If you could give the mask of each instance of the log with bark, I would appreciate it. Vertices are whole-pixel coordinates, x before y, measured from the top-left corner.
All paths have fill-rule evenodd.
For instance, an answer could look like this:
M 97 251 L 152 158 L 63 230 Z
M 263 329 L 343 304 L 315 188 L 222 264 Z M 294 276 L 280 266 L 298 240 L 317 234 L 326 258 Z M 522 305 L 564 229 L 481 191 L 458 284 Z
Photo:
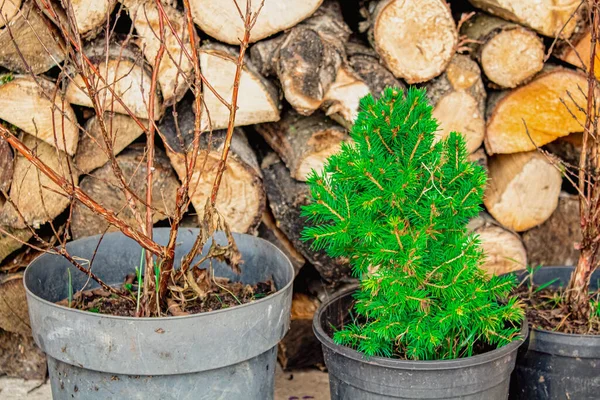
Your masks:
M 94 93 L 102 110 L 96 110 L 96 112 L 114 112 L 131 115 L 145 119 L 149 119 L 149 108 L 153 107 L 154 119 L 158 120 L 162 114 L 162 100 L 159 92 L 155 94 L 153 104 L 150 106 L 151 76 L 150 68 L 146 63 L 140 52 L 129 46 L 115 42 L 111 43 L 107 53 L 104 40 L 100 38 L 88 44 L 84 51 L 86 55 L 94 65 L 100 76 L 92 72 L 87 74 Z M 81 75 L 77 74 L 70 80 L 66 90 L 66 98 L 70 103 L 88 107 L 94 107 L 83 79 Z
M 565 1 L 547 0 L 532 1 L 514 0 L 468 0 L 472 5 L 489 13 L 520 24 L 529 27 L 546 36 L 553 37 L 569 37 L 577 26 L 579 16 L 575 13 L 581 3 L 578 1 L 573 1 L 569 0 Z
M 81 180 L 80 188 L 105 207 L 118 213 L 119 217 L 133 226 L 137 225 L 134 214 L 128 206 L 128 202 L 110 162 L 103 166 Z M 152 195 L 153 201 L 153 219 L 154 223 L 165 219 L 174 212 L 175 198 L 179 183 L 167 156 L 163 151 L 156 148 L 154 162 Z M 145 145 L 138 146 L 134 145 L 115 158 L 122 172 L 125 180 L 137 199 L 145 199 L 146 187 L 146 178 L 148 171 L 145 158 Z M 71 231 L 73 239 L 100 234 L 106 231 L 116 231 L 115 227 L 109 225 L 103 218 L 79 203 L 75 203 L 71 223 Z M 145 214 L 145 207 L 143 202 L 135 201 L 137 209 L 143 218 Z
M 467 20 L 463 25 L 460 32 L 469 40 L 470 55 L 480 64 L 485 75 L 492 83 L 503 88 L 514 88 L 529 80 L 542 69 L 544 65 L 545 49 L 542 39 L 534 32 L 520 25 L 482 13 L 478 13 L 473 17 Z
M 65 56 L 62 40 L 41 11 L 35 7 L 32 0 L 26 0 L 20 10 L 15 12 L 12 17 L 7 19 L 8 25 L 4 25 L 4 21 L 0 16 L 0 55 L 0 66 L 12 71 L 24 74 L 28 73 L 39 74 L 45 72 L 63 61 Z M 20 1 L 6 0 L 2 2 L 2 10 L 10 9 L 12 4 L 20 4 Z
M 238 108 L 235 121 L 236 127 L 264 122 L 275 121 L 279 120 L 279 99 L 278 92 L 275 86 L 261 75 L 248 58 L 246 58 L 239 85 Z M 229 101 L 231 97 L 233 88 L 232 83 L 234 79 L 238 55 L 236 50 L 226 46 L 215 44 L 206 44 L 200 50 L 200 60 L 202 73 L 210 84 L 220 96 Z M 216 97 L 212 91 L 203 84 L 203 103 L 205 107 L 202 117 L 202 129 L 205 130 L 226 128 L 229 120 L 229 109 Z
M 0 262 L 4 261 L 9 256 L 23 247 L 25 243 L 30 240 L 33 235 L 30 229 L 19 229 L 4 225 L 0 223 Z M 0 210 L 0 216 L 2 215 Z M 6 206 L 6 202 L 4 206 Z
M 222 42 L 234 45 L 239 45 L 239 38 L 243 37 L 244 31 L 244 25 L 234 1 L 210 0 L 191 0 L 190 4 L 194 21 L 205 33 Z M 279 0 L 275 1 L 265 1 L 258 18 L 251 32 L 250 42 L 255 42 L 294 26 L 315 12 L 324 0 L 306 0 L 302 1 L 292 0 Z M 261 5 L 261 1 L 252 1 L 252 11 L 256 11 Z M 246 1 L 238 2 L 243 12 L 245 10 Z
M 0 5 L 0 28 L 4 27 L 18 12 L 21 6 L 22 0 L 13 0 L 9 1 L 3 1 Z
M 109 159 L 109 155 L 104 136 L 103 136 L 101 124 L 104 123 L 110 145 L 113 155 L 117 155 L 144 132 L 134 119 L 127 115 L 106 113 L 102 121 L 95 115 L 86 122 L 84 129 L 80 136 L 78 148 L 74 158 L 75 165 L 81 174 L 86 174 L 104 165 Z M 147 120 L 142 120 L 143 123 L 147 125 Z
M 12 150 L 9 144 L 2 138 L 0 138 L 0 193 L 1 194 L 9 190 L 11 185 L 14 168 L 14 164 L 13 159 L 14 159 Z M 0 195 L 0 199 L 2 196 Z
M 0 224 L 24 230 L 28 225 L 37 229 L 44 223 L 51 221 L 66 209 L 71 202 L 65 192 L 45 175 L 38 171 L 24 156 L 18 155 L 15 161 L 13 177 L 10 193 L 11 202 L 7 202 L 0 213 Z M 73 166 L 69 156 L 44 142 L 30 135 L 24 134 L 23 143 L 35 152 L 38 158 L 50 168 L 77 185 L 78 181 L 78 175 Z M 15 210 L 15 205 L 20 213 Z
M 46 378 L 47 368 L 46 357 L 42 351 L 36 345 L 32 337 L 28 337 L 13 333 L 0 330 L 0 375 L 6 375 L 10 377 L 19 378 L 27 380 L 37 380 L 41 381 Z
M 547 67 L 530 82 L 512 91 L 507 91 L 491 94 L 488 100 L 487 111 L 487 127 L 485 141 L 485 146 L 489 155 L 501 153 L 513 153 L 533 150 L 558 138 L 574 132 L 582 132 L 585 120 L 585 97 L 587 93 L 587 80 L 585 75 L 577 71 L 559 67 Z
M 314 113 L 306 118 L 290 109 L 279 122 L 256 125 L 256 129 L 262 136 L 272 149 L 274 149 L 290 171 L 291 177 L 305 182 L 313 169 L 318 171 L 322 169 L 327 157 L 338 151 L 344 141 L 351 140 L 343 128 L 319 112 Z
M 54 83 L 44 78 L 21 75 L 3 75 L 0 79 L 0 119 L 6 121 L 27 133 L 38 138 L 48 144 L 54 146 L 70 155 L 74 154 L 77 148 L 79 133 L 76 116 L 70 105 L 62 100 L 59 93 L 55 93 Z
M 237 127 L 234 132 L 229 155 L 216 202 L 216 208 L 223 215 L 233 231 L 243 233 L 254 232 L 260 223 L 265 205 L 265 196 L 260 169 L 254 152 L 250 147 L 244 131 Z M 219 164 L 226 131 L 203 132 L 200 137 L 200 146 L 189 189 L 190 198 L 198 216 L 202 218 L 204 208 L 212 189 L 214 178 Z M 186 97 L 177 107 L 177 127 L 172 113 L 168 113 L 160 127 L 171 163 L 181 180 L 185 176 L 186 170 L 185 164 L 191 155 L 194 125 L 193 99 Z
M 0 330 L 15 333 L 24 336 L 31 336 L 31 329 L 29 323 L 29 318 L 26 295 L 23 283 L 23 274 L 19 272 L 0 277 Z
M 444 0 L 407 1 L 401 0 L 383 0 L 369 4 L 369 10 L 371 14 L 369 20 L 369 39 L 384 63 L 393 74 L 411 84 L 427 81 L 439 75 L 443 72 L 454 55 L 458 42 L 457 30 L 448 5 Z
M 527 253 L 520 236 L 516 233 L 504 228 L 486 213 L 482 213 L 480 216 L 470 221 L 468 226 L 471 231 L 477 235 L 480 241 L 485 257 L 484 263 L 481 267 L 490 274 L 500 275 L 527 267 Z
M 313 333 L 312 324 L 314 314 L 317 310 L 320 302 L 315 298 L 303 293 L 294 293 L 292 301 L 290 327 L 287 333 L 278 345 L 278 361 L 284 370 L 296 369 L 309 367 L 324 363 L 323 356 L 320 343 Z
M 489 178 L 484 199 L 484 203 L 489 213 L 506 228 L 520 232 L 530 229 L 545 222 L 551 215 L 557 206 L 562 183 L 562 178 L 558 167 L 551 162 L 542 154 L 536 151 L 520 153 L 496 155 L 488 159 Z
M 161 89 L 164 107 L 170 106 L 182 99 L 188 89 L 193 78 L 191 74 L 193 67 L 192 60 L 188 57 L 192 54 L 189 35 L 184 14 L 175 7 L 167 4 L 161 4 L 165 14 L 163 22 L 165 50 L 158 69 L 158 82 Z M 139 38 L 137 42 L 149 64 L 154 65 L 161 43 L 160 20 L 160 12 L 154 0 L 124 0 L 121 2 L 127 6 L 134 27 Z M 171 26 L 176 33 L 174 35 Z M 180 43 L 184 44 L 183 48 Z
M 485 131 L 485 123 L 484 119 L 485 111 L 486 92 L 481 77 L 480 67 L 466 55 L 455 55 L 444 73 L 427 84 L 427 95 L 433 108 L 432 116 L 439 122 L 439 127 L 436 133 L 438 140 L 448 136 L 452 131 L 460 132 L 465 137 L 468 153 L 473 152 L 479 148 L 483 142 Z
M 269 208 L 264 210 L 261 223 L 258 229 L 258 236 L 267 240 L 280 249 L 288 258 L 292 264 L 296 275 L 306 262 L 305 258 L 296 250 L 289 239 L 279 228 Z
M 310 193 L 307 184 L 292 178 L 289 171 L 276 154 L 272 153 L 263 159 L 261 166 L 265 183 L 265 187 L 269 201 L 269 205 L 280 229 L 290 240 L 294 246 L 317 270 L 323 279 L 329 282 L 339 283 L 350 280 L 350 269 L 348 265 L 348 261 L 342 258 L 332 259 L 323 251 L 314 251 L 308 243 L 301 240 L 301 233 L 307 222 L 305 218 L 300 216 L 302 206 L 308 204 Z
M 286 99 L 296 111 L 304 115 L 309 115 L 321 106 L 327 93 L 338 77 L 338 71 L 342 65 L 345 55 L 344 47 L 351 32 L 342 17 L 339 5 L 334 2 L 327 2 L 310 18 L 296 26 L 283 36 L 257 43 L 251 50 L 252 58 L 257 63 L 259 70 L 266 73 L 273 72 L 277 75 Z
M 393 76 L 393 74 L 380 64 L 377 54 L 373 49 L 356 42 L 348 42 L 346 46 L 347 61 L 339 69 L 336 79 L 325 95 L 321 108 L 331 118 L 345 127 L 350 129 L 359 111 L 359 103 L 361 98 L 370 93 L 377 98 L 386 87 L 397 87 L 405 90 L 405 85 Z
M 559 199 L 557 208 L 549 219 L 539 226 L 528 231 L 523 234 L 523 238 L 529 257 L 529 261 L 532 266 L 541 265 L 550 266 L 575 265 L 579 257 L 579 250 L 576 249 L 576 244 L 581 241 L 581 232 L 578 197 L 574 195 L 570 195 L 562 192 Z
M 117 0 L 71 0 L 67 3 L 57 0 L 35 0 L 39 7 L 56 25 L 61 26 L 71 32 L 76 32 L 84 39 L 92 39 L 100 34 L 105 27 L 105 23 L 115 7 Z M 65 5 L 68 4 L 68 9 Z

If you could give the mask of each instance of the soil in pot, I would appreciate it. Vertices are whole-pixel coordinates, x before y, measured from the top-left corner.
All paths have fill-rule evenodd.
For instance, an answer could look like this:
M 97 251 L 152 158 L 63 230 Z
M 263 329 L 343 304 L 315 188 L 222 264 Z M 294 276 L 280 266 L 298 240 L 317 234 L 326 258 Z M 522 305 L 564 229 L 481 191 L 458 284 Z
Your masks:
M 480 354 L 459 359 L 436 361 L 417 361 L 378 357 L 367 357 L 351 348 L 335 344 L 332 338 L 333 332 L 346 322 L 352 319 L 353 295 L 355 288 L 351 288 L 339 294 L 323 305 L 315 315 L 313 327 L 317 337 L 322 343 L 325 361 L 329 370 L 331 394 L 332 400 L 433 399 L 454 400 L 505 400 L 508 395 L 510 375 L 514 367 L 518 347 L 522 344 L 524 340 L 516 340 L 498 349 L 487 351 L 483 346 L 478 349 Z M 521 331 L 521 337 L 527 336 L 527 325 Z
M 254 284 L 243 284 L 239 282 L 233 282 L 227 278 L 213 276 L 208 269 L 193 268 L 186 276 L 177 274 L 178 282 L 170 286 L 170 292 L 167 298 L 167 310 L 162 316 L 180 316 L 225 309 L 252 302 L 276 292 L 276 288 L 272 279 Z M 56 304 L 80 310 L 117 316 L 135 316 L 138 305 L 137 297 L 139 288 L 137 278 L 134 274 L 128 274 L 125 279 L 124 283 L 113 292 L 101 288 L 79 291 L 72 296 L 64 299 Z

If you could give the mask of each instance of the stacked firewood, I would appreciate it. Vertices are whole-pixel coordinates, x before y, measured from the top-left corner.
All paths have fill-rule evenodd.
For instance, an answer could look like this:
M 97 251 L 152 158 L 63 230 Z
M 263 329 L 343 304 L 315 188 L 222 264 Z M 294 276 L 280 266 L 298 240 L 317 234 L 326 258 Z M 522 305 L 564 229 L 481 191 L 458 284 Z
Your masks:
M 316 283 L 303 283 L 294 299 L 292 330 L 281 346 L 280 358 L 285 368 L 312 365 L 321 357 L 311 331 L 311 320 L 320 299 L 334 288 L 352 281 L 347 259 L 331 259 L 300 239 L 305 220 L 299 215 L 310 194 L 305 181 L 312 170 L 321 168 L 326 158 L 350 140 L 348 132 L 359 109 L 359 100 L 367 94 L 377 95 L 387 86 L 426 86 L 441 138 L 454 130 L 464 134 L 472 158 L 490 171 L 484 213 L 470 224 L 488 254 L 484 267 L 492 273 L 504 273 L 532 264 L 572 264 L 575 260 L 579 232 L 577 199 L 559 161 L 576 166 L 583 127 L 587 81 L 583 71 L 589 63 L 589 35 L 585 10 L 575 1 L 470 0 L 471 5 L 463 1 L 425 0 L 336 1 L 328 0 L 266 0 L 251 34 L 251 43 L 240 82 L 236 128 L 217 206 L 235 231 L 259 235 L 278 245 L 289 257 L 300 275 L 316 277 Z M 160 223 L 174 206 L 176 188 L 186 173 L 185 156 L 196 118 L 185 74 L 191 74 L 190 44 L 182 1 L 163 1 L 161 5 L 180 38 L 168 33 L 159 39 L 159 11 L 156 0 L 125 0 L 65 1 L 70 7 L 47 9 L 48 0 L 9 0 L 0 4 L 0 123 L 18 132 L 43 162 L 69 177 L 96 200 L 134 223 L 125 206 L 128 200 L 117 187 L 107 147 L 81 77 L 63 69 L 64 47 L 55 33 L 56 25 L 75 21 L 86 54 L 111 88 L 96 87 L 111 111 L 112 149 L 123 176 L 141 199 L 145 192 L 144 146 L 141 127 L 156 123 L 158 148 L 155 155 L 153 197 L 156 201 L 155 223 Z M 25 305 L 15 260 L 22 260 L 24 242 L 35 243 L 34 232 L 47 234 L 49 221 L 67 221 L 72 239 L 112 230 L 103 219 L 82 206 L 72 206 L 59 189 L 0 139 L 0 258 L 7 273 L 0 281 L 0 335 L 27 335 Z M 233 0 L 188 0 L 200 39 L 199 64 L 204 77 L 201 150 L 209 156 L 193 175 L 197 183 L 190 188 L 190 216 L 201 214 L 215 175 L 230 112 L 208 85 L 226 100 L 231 97 L 239 41 L 244 29 Z M 152 65 L 163 39 L 167 50 L 159 65 L 157 94 L 151 97 Z M 117 26 L 113 44 L 104 40 L 107 26 Z M 0 357 L 0 374 L 12 370 L 2 368 L 6 361 Z M 43 87 L 57 88 L 52 98 Z

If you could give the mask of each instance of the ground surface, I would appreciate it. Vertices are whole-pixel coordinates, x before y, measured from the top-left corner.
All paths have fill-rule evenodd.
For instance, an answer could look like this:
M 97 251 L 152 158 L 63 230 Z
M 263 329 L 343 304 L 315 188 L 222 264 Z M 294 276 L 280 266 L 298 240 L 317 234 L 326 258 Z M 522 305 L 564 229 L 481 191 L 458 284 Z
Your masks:
M 276 377 L 275 400 L 330 400 L 328 374 L 317 370 L 294 371 L 293 373 L 285 372 L 278 368 Z M 50 385 L 41 383 L 38 381 L 24 381 L 20 379 L 12 379 L 4 376 L 0 378 L 0 399 L 5 400 L 51 400 L 51 396 Z

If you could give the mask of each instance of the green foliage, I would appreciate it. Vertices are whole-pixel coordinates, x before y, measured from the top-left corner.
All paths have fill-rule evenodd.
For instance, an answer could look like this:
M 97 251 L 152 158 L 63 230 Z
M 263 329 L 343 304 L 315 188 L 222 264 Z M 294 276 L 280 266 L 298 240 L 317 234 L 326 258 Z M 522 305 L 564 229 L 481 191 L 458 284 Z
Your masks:
M 14 81 L 14 77 L 12 73 L 8 73 L 6 74 L 0 75 L 0 86 L 7 83 L 12 81 L 13 79 Z
M 423 90 L 409 89 L 406 95 L 397 89 L 387 88 L 377 102 L 369 95 L 362 99 L 360 112 L 351 131 L 354 143 L 343 145 L 341 151 L 329 158 L 323 172 L 313 172 L 308 179 L 313 200 L 302 211 L 312 224 L 303 231 L 303 240 L 312 240 L 314 249 L 325 249 L 331 257 L 346 256 L 362 285 L 356 295 L 356 319 L 334 334 L 336 343 L 351 346 L 368 355 L 393 356 L 417 360 L 450 359 L 472 355 L 476 344 L 500 347 L 516 338 L 523 318 L 522 307 L 515 298 L 507 298 L 517 282 L 511 277 L 489 277 L 480 267 L 483 257 L 478 238 L 467 233 L 466 223 L 479 213 L 486 180 L 482 167 L 468 161 L 464 140 L 457 132 L 436 143 L 434 139 L 437 123 L 433 118 Z

